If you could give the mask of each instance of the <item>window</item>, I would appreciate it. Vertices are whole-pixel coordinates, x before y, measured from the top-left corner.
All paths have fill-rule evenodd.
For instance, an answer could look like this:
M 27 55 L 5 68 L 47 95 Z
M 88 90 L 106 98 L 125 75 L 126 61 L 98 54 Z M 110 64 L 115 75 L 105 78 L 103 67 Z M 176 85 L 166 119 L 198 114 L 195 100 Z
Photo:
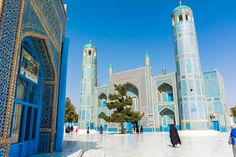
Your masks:
M 106 99 L 103 99 L 102 102 L 102 107 L 106 107 Z
M 34 139 L 36 135 L 38 115 L 36 107 L 31 106 L 30 104 L 38 105 L 38 98 L 40 93 L 39 90 L 42 82 L 40 80 L 40 65 L 36 59 L 34 57 L 34 51 L 29 49 L 29 47 L 25 47 L 23 43 L 23 48 L 21 54 L 20 66 L 19 73 L 17 80 L 17 88 L 15 100 L 14 113 L 13 117 L 12 130 L 11 143 L 16 143 L 28 141 Z
M 31 140 L 30 139 L 30 127 L 31 117 L 32 107 L 28 107 L 27 114 L 26 124 L 25 133 L 25 141 Z
M 11 137 L 12 143 L 16 143 L 20 142 L 20 137 L 21 123 L 22 119 L 21 121 L 23 114 L 22 115 L 23 107 L 24 106 L 17 104 L 15 106 L 14 119 L 13 117 L 14 121 L 14 122 L 12 130 L 12 139 Z
M 34 115 L 33 124 L 32 137 L 32 139 L 35 139 L 36 131 L 37 121 L 38 111 L 35 107 L 34 111 Z
M 179 21 L 183 21 L 183 16 L 181 15 L 179 15 Z
M 188 19 L 188 14 L 185 14 L 186 20 L 187 22 L 189 18 Z
M 168 93 L 168 102 L 173 102 L 174 100 L 173 93 Z
M 27 101 L 27 89 L 28 83 L 24 80 L 20 78 L 18 80 L 17 94 L 16 99 L 18 100 Z
M 90 49 L 89 51 L 89 55 L 93 54 L 92 53 Z

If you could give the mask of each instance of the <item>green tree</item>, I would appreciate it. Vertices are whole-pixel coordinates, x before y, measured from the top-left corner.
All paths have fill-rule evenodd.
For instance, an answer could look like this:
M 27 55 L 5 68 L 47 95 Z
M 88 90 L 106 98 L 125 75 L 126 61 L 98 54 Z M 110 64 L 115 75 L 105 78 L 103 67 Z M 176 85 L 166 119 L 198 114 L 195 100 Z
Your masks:
M 231 108 L 231 115 L 232 117 L 236 117 L 236 107 L 232 107 L 234 108 Z
M 109 100 L 107 104 L 107 108 L 113 112 L 110 116 L 108 116 L 103 112 L 98 115 L 98 118 L 104 119 L 107 123 L 108 122 L 120 123 L 121 129 L 121 134 L 124 134 L 124 123 L 126 122 L 130 122 L 134 123 L 140 120 L 141 120 L 145 113 L 141 114 L 138 112 L 134 112 L 132 109 L 132 99 L 131 97 L 127 95 L 128 87 L 127 83 L 122 85 L 114 85 L 115 87 L 115 92 L 114 94 L 110 94 L 108 98 Z
M 65 114 L 64 122 L 78 122 L 78 114 L 76 112 L 75 107 L 71 102 L 71 101 L 67 96 L 66 101 L 65 107 L 66 105 Z

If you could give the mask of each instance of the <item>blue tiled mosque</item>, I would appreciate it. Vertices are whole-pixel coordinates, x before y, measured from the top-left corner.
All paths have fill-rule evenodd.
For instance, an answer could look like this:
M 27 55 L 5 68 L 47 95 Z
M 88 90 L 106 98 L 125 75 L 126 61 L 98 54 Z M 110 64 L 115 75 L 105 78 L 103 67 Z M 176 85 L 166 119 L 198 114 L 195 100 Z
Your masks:
M 79 112 L 79 128 L 85 128 L 88 126 L 92 129 L 99 129 L 99 125 L 103 125 L 106 130 L 111 131 L 118 131 L 120 124 L 108 123 L 97 117 L 102 111 L 108 115 L 112 113 L 106 106 L 109 93 L 114 92 L 114 84 L 122 84 L 127 83 L 129 87 L 127 94 L 133 98 L 133 110 L 146 114 L 138 124 L 143 126 L 145 131 L 149 132 L 162 131 L 168 131 L 169 124 L 176 124 L 177 128 L 183 130 L 204 130 L 213 129 L 219 131 L 226 131 L 228 114 L 227 113 L 223 78 L 218 70 L 214 70 L 207 72 L 203 72 L 201 67 L 197 36 L 195 28 L 193 12 L 190 7 L 181 4 L 171 12 L 175 50 L 174 48 L 176 64 L 176 72 L 171 73 L 167 73 L 164 67 L 162 73 L 156 76 L 152 76 L 152 68 L 150 64 L 150 58 L 148 54 L 145 55 L 145 66 L 135 69 L 114 73 L 112 65 L 109 66 L 109 81 L 108 85 L 101 86 L 97 86 L 97 50 L 93 43 L 86 44 L 83 49 L 82 75 L 81 84 L 81 90 Z M 126 123 L 126 131 L 132 130 L 132 123 Z
M 38 153 L 47 153 L 55 151 L 61 151 L 63 146 L 64 111 L 67 61 L 68 47 L 69 40 L 65 36 L 66 12 L 61 0 L 1 0 L 0 3 L 0 157 L 15 157 L 19 156 L 23 157 Z

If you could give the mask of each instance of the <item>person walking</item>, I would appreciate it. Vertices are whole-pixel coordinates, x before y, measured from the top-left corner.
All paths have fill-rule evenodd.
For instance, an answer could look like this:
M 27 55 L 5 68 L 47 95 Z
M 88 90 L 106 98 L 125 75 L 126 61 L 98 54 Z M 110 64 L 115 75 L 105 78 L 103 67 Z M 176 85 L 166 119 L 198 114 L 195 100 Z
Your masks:
M 142 135 L 143 131 L 143 126 L 141 124 L 140 128 L 140 132 Z
M 135 125 L 134 123 L 133 125 L 133 132 L 135 133 L 136 130 Z
M 87 128 L 87 135 L 89 132 L 89 125 Z
M 170 127 L 170 131 L 169 129 L 170 135 L 170 139 L 173 146 L 173 147 L 177 148 L 175 147 L 180 147 L 181 143 L 181 141 L 177 130 L 174 124 L 171 124 Z
M 72 133 L 73 131 L 73 125 L 71 125 L 70 130 Z
M 101 124 L 100 129 L 100 134 L 103 134 L 103 126 Z
M 236 135 L 236 127 L 234 126 L 232 126 L 231 129 L 231 131 L 228 143 L 233 146 L 232 147 L 234 157 L 236 157 L 236 141 L 235 143 Z
M 136 133 L 139 134 L 139 127 L 137 121 L 136 123 L 136 128 L 135 126 L 136 130 Z

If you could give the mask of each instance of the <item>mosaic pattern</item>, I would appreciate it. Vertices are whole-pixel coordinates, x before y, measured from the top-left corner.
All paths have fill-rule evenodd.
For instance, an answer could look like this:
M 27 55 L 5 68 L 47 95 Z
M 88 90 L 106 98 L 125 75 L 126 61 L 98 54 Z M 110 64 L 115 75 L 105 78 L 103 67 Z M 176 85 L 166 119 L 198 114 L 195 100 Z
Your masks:
M 53 130 L 55 126 L 50 126 L 53 118 L 52 115 L 56 116 L 56 113 L 52 113 L 54 109 L 56 102 L 54 102 L 54 94 L 58 83 L 56 78 L 59 74 L 58 68 L 59 70 L 62 36 L 63 38 L 66 16 L 61 1 L 57 0 L 49 0 L 45 1 L 39 0 L 4 0 L 0 5 L 0 13 L 2 10 L 2 5 L 3 3 L 3 12 L 0 18 L 0 95 L 0 140 L 6 141 L 6 144 L 2 143 L 0 145 L 0 156 L 4 156 L 8 153 L 9 147 L 10 129 L 13 105 L 14 104 L 15 82 L 16 79 L 19 59 L 19 50 L 21 43 L 19 42 L 26 38 L 25 37 L 29 36 L 33 42 L 34 47 L 37 51 L 40 62 L 42 66 L 44 81 L 54 81 L 53 84 L 48 85 L 46 84 L 43 88 L 42 121 L 41 127 Z M 40 151 L 45 152 L 50 152 L 50 145 L 56 140 L 50 136 L 51 132 L 46 136 L 42 136 L 41 144 L 42 148 Z
M 64 8 L 62 8 L 63 6 L 61 4 L 61 0 L 53 0 L 56 8 L 57 9 L 60 20 L 61 23 L 65 23 L 66 19 L 65 12 L 64 13 Z
M 41 21 L 32 5 L 30 1 L 26 1 L 25 6 L 25 10 L 23 18 L 23 33 L 31 33 L 31 36 L 39 36 L 43 35 L 44 37 L 49 36 L 50 36 L 50 34 L 48 35 Z M 46 39 L 49 41 L 48 46 L 50 46 L 46 48 L 45 45 L 47 44 L 42 45 L 46 50 L 51 52 L 52 57 L 57 74 L 58 72 L 59 55 L 61 53 L 59 52 L 58 51 L 50 38 Z M 48 69 L 47 75 L 48 74 L 50 73 Z M 40 49 L 42 52 L 41 48 Z M 38 44 L 40 44 L 39 42 Z M 39 46 L 40 48 L 40 45 Z
M 46 1 L 38 0 L 34 0 L 37 5 L 38 8 L 43 17 L 43 19 L 47 25 L 47 26 L 52 34 L 53 38 L 57 43 L 59 47 L 61 46 L 62 38 L 62 26 L 61 22 L 59 18 L 55 12 L 55 8 L 53 2 L 50 0 L 44 0 Z M 58 27 L 55 27 L 56 26 Z
M 50 143 L 49 145 L 50 138 L 50 134 L 48 133 L 44 133 L 40 135 L 39 139 L 38 152 L 42 152 L 41 153 L 45 152 L 49 152 L 50 148 Z
M 207 129 L 207 122 L 206 111 L 205 97 L 203 89 L 204 86 L 202 73 L 200 63 L 199 51 L 197 37 L 194 23 L 193 14 L 191 8 L 187 7 L 180 7 L 173 12 L 172 17 L 174 38 L 175 48 L 176 62 L 179 93 L 180 98 L 183 101 L 180 101 L 180 105 L 182 108 L 182 117 L 181 121 L 184 123 L 182 125 L 183 129 L 189 129 L 185 121 L 189 122 L 191 129 Z M 196 100 L 199 96 L 200 100 Z M 201 124 L 201 128 L 199 127 Z
M 0 157 L 5 157 L 5 155 L 8 151 L 9 148 L 7 144 L 0 144 Z
M 50 128 L 51 126 L 52 111 L 54 92 L 54 86 L 52 85 L 44 85 L 43 90 L 44 95 L 43 93 L 42 104 L 42 113 L 40 127 L 43 128 Z
M 23 15 L 23 29 L 22 27 L 23 32 L 32 32 L 37 33 L 43 35 L 47 35 L 42 24 L 42 23 L 37 15 L 36 11 L 35 10 L 32 6 L 30 1 L 26 1 L 24 9 L 25 11 Z
M 50 62 L 50 60 L 48 54 L 47 55 L 48 50 L 46 46 L 45 41 L 40 39 L 34 38 L 32 38 L 33 43 L 38 54 L 38 56 L 40 60 L 42 67 L 44 78 L 45 81 L 54 80 L 55 76 L 53 69 L 52 70 L 52 64 Z M 51 66 L 49 66 L 47 65 L 51 65 Z
M 13 0 L 5 0 L 4 3 L 4 12 L 2 13 L 0 31 L 0 140 L 4 139 L 9 138 L 10 134 L 11 115 L 13 106 L 13 102 L 12 104 L 13 99 L 12 95 L 14 95 L 14 89 L 13 91 L 14 85 L 10 83 L 12 82 L 10 81 L 15 81 L 15 74 L 12 74 L 12 72 L 13 66 L 12 68 L 13 62 L 15 65 L 14 58 L 14 51 L 17 45 L 15 45 L 18 27 L 18 22 L 20 22 L 18 18 L 20 13 L 19 14 L 21 7 L 21 1 L 19 0 L 11 1 Z M 1 153 L 7 153 L 9 149 L 9 144 L 8 142 L 0 144 Z

